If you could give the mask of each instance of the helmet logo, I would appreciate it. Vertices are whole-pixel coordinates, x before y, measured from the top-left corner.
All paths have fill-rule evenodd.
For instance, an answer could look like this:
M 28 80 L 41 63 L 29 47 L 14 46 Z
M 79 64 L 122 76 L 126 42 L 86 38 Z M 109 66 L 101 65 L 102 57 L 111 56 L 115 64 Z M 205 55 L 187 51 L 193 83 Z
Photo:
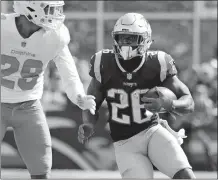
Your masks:
M 129 29 L 122 29 L 122 31 L 127 32 L 129 32 Z

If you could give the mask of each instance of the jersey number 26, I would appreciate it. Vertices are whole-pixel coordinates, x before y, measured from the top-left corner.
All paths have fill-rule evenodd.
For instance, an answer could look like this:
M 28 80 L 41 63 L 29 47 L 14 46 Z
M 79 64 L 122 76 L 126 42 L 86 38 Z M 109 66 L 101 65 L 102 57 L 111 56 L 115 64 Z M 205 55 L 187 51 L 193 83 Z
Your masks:
M 129 102 L 128 96 L 128 94 L 122 89 L 110 89 L 107 94 L 109 98 L 115 98 L 116 93 L 119 97 L 120 103 L 111 103 L 112 110 L 111 111 L 112 116 L 112 120 L 118 122 L 122 124 L 131 124 L 130 118 L 131 117 L 125 114 L 122 114 L 121 118 L 119 117 L 118 116 L 118 111 L 122 109 L 128 108 L 131 105 L 128 103 L 131 102 L 132 112 L 133 122 L 139 124 L 146 122 L 150 120 L 153 113 L 145 109 L 144 104 L 140 103 L 140 99 L 142 94 L 145 94 L 148 90 L 149 89 L 140 90 L 138 89 L 132 92 L 130 96 L 131 100 Z M 143 119 L 142 117 L 141 110 L 145 110 L 145 117 Z

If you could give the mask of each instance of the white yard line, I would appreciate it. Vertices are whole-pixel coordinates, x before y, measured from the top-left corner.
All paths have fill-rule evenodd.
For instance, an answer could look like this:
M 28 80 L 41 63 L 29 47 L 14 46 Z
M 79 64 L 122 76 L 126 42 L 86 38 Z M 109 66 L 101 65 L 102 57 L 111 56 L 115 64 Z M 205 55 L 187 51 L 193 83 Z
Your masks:
M 103 179 L 120 179 L 120 177 L 119 172 L 115 171 L 92 171 L 72 170 L 52 170 L 51 177 L 51 179 L 96 179 L 96 178 Z M 1 173 L 2 179 L 21 179 L 23 180 L 29 178 L 28 172 L 26 170 L 18 169 L 2 169 Z M 195 172 L 195 174 L 197 178 L 210 179 L 217 179 L 217 172 L 205 172 L 199 171 L 201 172 Z M 169 179 L 168 177 L 159 172 L 155 171 L 155 179 L 164 178 Z

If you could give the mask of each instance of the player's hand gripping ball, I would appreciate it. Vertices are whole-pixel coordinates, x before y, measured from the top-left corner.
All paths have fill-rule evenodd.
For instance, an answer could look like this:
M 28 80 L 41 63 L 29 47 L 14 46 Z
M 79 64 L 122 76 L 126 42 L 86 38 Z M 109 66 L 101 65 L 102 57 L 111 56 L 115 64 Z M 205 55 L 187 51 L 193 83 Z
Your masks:
M 178 99 L 177 98 L 175 94 L 169 89 L 164 87 L 155 87 L 151 89 L 140 99 L 144 102 L 144 104 L 145 108 L 150 111 L 156 113 L 171 112 L 172 110 L 173 99 L 174 100 Z

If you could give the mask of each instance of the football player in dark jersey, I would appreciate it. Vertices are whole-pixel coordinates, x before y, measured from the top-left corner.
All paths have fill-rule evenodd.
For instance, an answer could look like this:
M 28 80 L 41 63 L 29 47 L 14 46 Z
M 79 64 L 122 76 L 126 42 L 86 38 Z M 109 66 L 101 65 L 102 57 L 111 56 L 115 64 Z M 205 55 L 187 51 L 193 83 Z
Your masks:
M 152 31 L 148 22 L 142 15 L 135 13 L 128 13 L 117 20 L 113 30 L 112 35 L 114 42 L 113 50 L 103 49 L 92 56 L 90 64 L 90 75 L 92 79 L 88 89 L 88 94 L 95 96 L 96 104 L 96 115 L 92 115 L 87 111 L 83 111 L 83 124 L 79 127 L 78 138 L 81 143 L 85 143 L 94 133 L 94 127 L 98 117 L 98 110 L 104 100 L 107 101 L 109 112 L 109 123 L 111 132 L 111 136 L 114 142 L 116 160 L 120 173 L 123 178 L 153 178 L 153 168 L 152 164 L 158 168 L 163 173 L 172 178 L 184 179 L 195 178 L 194 174 L 186 156 L 179 143 L 177 135 L 160 124 L 158 113 L 163 108 L 171 113 L 182 115 L 192 112 L 194 109 L 194 104 L 193 99 L 187 86 L 180 81 L 177 76 L 177 72 L 174 61 L 170 55 L 162 51 L 148 51 L 152 42 L 151 35 Z M 160 93 L 160 98 L 146 98 L 145 95 L 148 90 L 157 86 L 166 87 L 175 93 L 178 99 L 174 100 L 168 98 Z

